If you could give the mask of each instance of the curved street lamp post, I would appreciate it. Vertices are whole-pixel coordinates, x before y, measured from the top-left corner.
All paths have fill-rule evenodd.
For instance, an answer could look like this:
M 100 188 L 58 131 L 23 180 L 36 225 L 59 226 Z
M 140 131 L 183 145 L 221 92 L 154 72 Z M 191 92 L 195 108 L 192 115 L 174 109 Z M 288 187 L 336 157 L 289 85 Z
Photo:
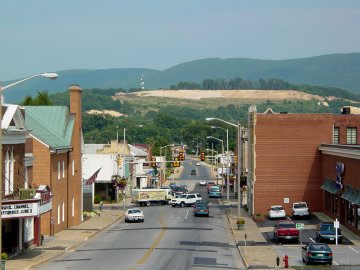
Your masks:
M 59 76 L 57 73 L 49 73 L 45 72 L 47 73 L 36 74 L 10 84 L 2 87 L 0 81 L 0 125 L 1 129 L 0 134 L 0 178 L 1 182 L 0 185 L 0 212 L 2 209 L 2 192 L 3 194 L 2 186 L 3 180 L 2 173 L 3 175 L 2 166 L 2 112 L 3 98 L 2 96 L 3 92 L 7 89 L 15 86 L 26 81 L 36 77 L 44 77 L 49 79 L 54 80 Z M 0 251 L 2 251 L 2 221 L 1 212 L 0 215 Z

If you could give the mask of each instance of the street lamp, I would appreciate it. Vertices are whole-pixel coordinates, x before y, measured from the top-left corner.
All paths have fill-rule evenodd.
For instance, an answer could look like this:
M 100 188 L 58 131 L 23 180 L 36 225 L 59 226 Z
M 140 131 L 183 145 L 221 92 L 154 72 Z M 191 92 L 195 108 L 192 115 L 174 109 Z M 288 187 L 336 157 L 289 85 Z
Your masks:
M 0 81 L 0 129 L 1 127 L 0 136 L 0 181 L 1 179 L 0 188 L 0 211 L 3 211 L 2 210 L 2 194 L 3 190 L 2 189 L 3 180 L 2 173 L 3 175 L 2 166 L 2 104 L 3 99 L 2 96 L 3 92 L 7 89 L 17 85 L 21 83 L 36 77 L 43 77 L 48 78 L 53 80 L 60 76 L 56 73 L 43 73 L 41 74 L 37 74 L 23 79 L 10 84 L 2 87 Z M 2 221 L 1 212 L 0 213 L 0 254 L 2 251 Z
M 225 129 L 221 127 L 212 126 L 210 127 L 214 129 L 218 128 L 216 129 L 221 129 L 225 131 L 227 136 L 226 145 L 227 143 L 227 171 L 226 169 L 227 175 L 227 201 L 229 201 L 230 186 L 229 179 L 230 168 L 229 163 L 230 165 L 229 160 L 229 142 L 228 133 L 228 129 Z
M 223 140 L 212 136 L 207 136 L 207 139 L 214 139 L 222 142 L 222 155 L 221 155 L 222 157 L 223 158 L 224 155 L 224 149 Z M 221 164 L 221 174 L 223 174 L 223 162 Z M 217 179 L 217 185 L 218 183 L 218 171 L 217 173 L 216 175 Z M 229 195 L 227 192 L 227 199 Z M 222 161 L 224 160 L 222 159 Z M 218 168 L 216 169 L 218 170 Z
M 237 127 L 238 131 L 238 136 L 237 140 L 238 140 L 237 154 L 238 158 L 237 165 L 238 170 L 237 177 L 237 187 L 238 197 L 237 195 L 238 203 L 238 209 L 237 213 L 239 219 L 240 217 L 241 198 L 240 196 L 240 181 L 242 173 L 242 167 L 243 159 L 242 152 L 243 154 L 242 146 L 243 148 L 242 142 L 243 138 L 242 137 L 242 127 L 240 123 L 234 124 L 230 122 L 226 121 L 222 119 L 216 118 L 206 118 L 206 121 L 210 121 L 217 120 L 225 123 L 232 126 Z
M 163 166 L 162 162 L 161 165 L 162 168 L 160 172 L 162 180 L 165 180 L 165 176 L 166 174 L 164 168 L 163 168 L 165 164 L 165 168 L 166 166 L 166 162 Z M 162 159 L 162 149 L 168 147 L 173 147 L 176 145 L 174 144 L 170 144 L 160 147 L 160 159 Z M 165 162 L 166 160 L 166 153 L 165 155 Z M 161 185 L 162 185 L 164 181 L 162 181 Z

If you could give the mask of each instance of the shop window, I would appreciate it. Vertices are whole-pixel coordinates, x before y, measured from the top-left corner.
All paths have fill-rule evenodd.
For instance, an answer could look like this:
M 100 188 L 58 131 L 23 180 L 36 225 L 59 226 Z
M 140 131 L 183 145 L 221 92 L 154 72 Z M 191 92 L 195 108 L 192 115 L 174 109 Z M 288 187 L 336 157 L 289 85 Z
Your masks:
M 350 127 L 348 128 L 347 129 L 347 135 L 346 140 L 347 142 L 345 143 L 350 144 L 357 144 L 357 139 L 356 141 L 357 133 L 357 129 L 354 127 Z
M 340 142 L 339 133 L 339 129 L 338 127 L 334 127 L 333 140 L 333 144 L 339 144 Z
M 347 223 L 351 225 L 355 225 L 355 209 L 354 204 L 350 203 L 346 203 L 348 204 L 346 212 L 347 219 Z
M 62 178 L 65 178 L 65 161 L 62 161 Z
M 74 175 L 75 171 L 75 162 L 76 161 L 72 160 L 72 175 Z

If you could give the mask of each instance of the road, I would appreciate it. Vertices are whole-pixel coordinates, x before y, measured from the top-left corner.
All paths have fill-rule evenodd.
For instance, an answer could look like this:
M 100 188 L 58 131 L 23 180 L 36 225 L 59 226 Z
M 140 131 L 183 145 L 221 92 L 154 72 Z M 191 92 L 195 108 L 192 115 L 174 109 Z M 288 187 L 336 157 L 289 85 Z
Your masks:
M 142 207 L 145 217 L 145 223 L 125 223 L 123 219 L 115 223 L 106 230 L 76 248 L 37 268 L 38 269 L 123 269 L 133 270 L 154 269 L 160 270 L 165 269 L 179 270 L 196 269 L 245 269 L 231 233 L 225 213 L 225 208 L 219 204 L 219 199 L 210 199 L 210 217 L 193 217 L 193 207 L 174 208 L 169 205 L 161 206 Z M 209 178 L 209 167 L 202 165 L 197 167 L 196 162 L 188 160 L 184 163 L 185 167 L 179 179 L 174 181 L 179 185 L 185 183 L 190 191 L 198 192 L 207 199 L 206 187 L 198 187 L 198 179 Z M 196 165 L 197 175 L 190 175 L 190 172 Z

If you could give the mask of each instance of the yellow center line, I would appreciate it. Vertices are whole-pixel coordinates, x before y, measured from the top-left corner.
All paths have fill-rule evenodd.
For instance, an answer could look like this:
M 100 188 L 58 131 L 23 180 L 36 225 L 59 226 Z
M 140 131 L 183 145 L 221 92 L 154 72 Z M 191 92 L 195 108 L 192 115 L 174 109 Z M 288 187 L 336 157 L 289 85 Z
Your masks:
M 159 234 L 156 238 L 155 240 L 147 251 L 144 255 L 137 263 L 138 264 L 144 264 L 146 261 L 151 255 L 154 250 L 158 245 L 162 239 L 165 234 L 166 230 L 166 225 L 162 219 L 162 216 L 160 216 L 160 222 L 162 226 L 162 228 Z

